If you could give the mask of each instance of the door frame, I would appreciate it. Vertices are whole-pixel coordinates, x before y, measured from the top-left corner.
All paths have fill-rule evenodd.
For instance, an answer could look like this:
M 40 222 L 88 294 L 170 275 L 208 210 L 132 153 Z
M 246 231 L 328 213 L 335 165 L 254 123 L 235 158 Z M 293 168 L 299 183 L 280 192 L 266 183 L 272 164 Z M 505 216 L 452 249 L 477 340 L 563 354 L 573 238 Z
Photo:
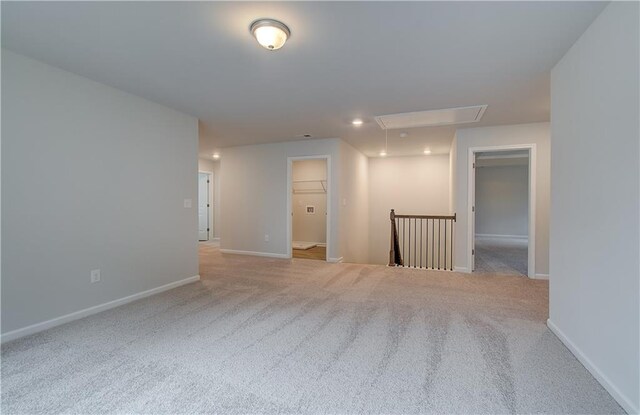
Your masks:
M 467 255 L 467 262 L 469 266 L 469 272 L 473 272 L 475 267 L 475 258 L 472 251 L 475 247 L 475 214 L 474 210 L 475 202 L 475 181 L 476 177 L 474 165 L 476 157 L 476 153 L 483 152 L 496 152 L 505 151 L 524 150 L 528 151 L 529 160 L 528 161 L 528 187 L 529 201 L 528 224 L 528 277 L 535 280 L 535 256 L 536 234 L 536 174 L 537 170 L 536 157 L 536 143 L 528 144 L 504 145 L 493 146 L 473 147 L 468 148 L 468 172 L 467 219 L 468 226 Z
M 207 241 L 210 241 L 214 239 L 214 207 L 213 203 L 214 179 L 214 172 L 212 171 L 199 170 L 197 175 L 204 174 L 208 174 L 209 185 L 207 190 L 208 192 L 208 210 L 207 208 L 208 224 Z M 199 204 L 199 197 L 198 202 Z
M 333 188 L 331 170 L 331 155 L 313 155 L 311 156 L 293 156 L 287 157 L 287 192 L 286 196 L 287 206 L 286 212 L 287 250 L 287 258 L 292 258 L 292 242 L 293 234 L 292 216 L 293 212 L 292 205 L 293 179 L 292 175 L 293 161 L 321 159 L 319 160 L 326 160 L 326 174 L 327 186 L 326 209 L 326 252 L 325 261 L 329 262 L 331 245 L 331 224 L 332 214 L 331 205 Z

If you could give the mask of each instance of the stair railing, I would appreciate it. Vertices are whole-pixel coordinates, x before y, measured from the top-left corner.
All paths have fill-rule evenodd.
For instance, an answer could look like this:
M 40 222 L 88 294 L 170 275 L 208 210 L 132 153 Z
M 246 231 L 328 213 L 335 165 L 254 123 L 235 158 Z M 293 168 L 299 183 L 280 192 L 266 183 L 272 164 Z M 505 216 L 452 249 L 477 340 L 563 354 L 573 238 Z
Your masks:
M 391 229 L 391 235 L 389 261 L 389 266 L 394 266 L 438 270 L 453 270 L 454 252 L 454 225 L 456 221 L 456 215 L 418 215 L 396 214 L 393 208 L 390 213 Z

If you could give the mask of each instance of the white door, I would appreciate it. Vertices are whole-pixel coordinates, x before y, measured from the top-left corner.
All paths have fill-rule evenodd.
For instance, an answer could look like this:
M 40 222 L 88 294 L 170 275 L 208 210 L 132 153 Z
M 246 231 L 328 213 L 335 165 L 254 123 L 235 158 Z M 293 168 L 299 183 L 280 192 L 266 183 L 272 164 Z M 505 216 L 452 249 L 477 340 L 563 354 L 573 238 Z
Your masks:
M 198 206 L 199 228 L 199 241 L 205 241 L 209 239 L 209 175 L 205 173 L 199 173 L 198 180 Z

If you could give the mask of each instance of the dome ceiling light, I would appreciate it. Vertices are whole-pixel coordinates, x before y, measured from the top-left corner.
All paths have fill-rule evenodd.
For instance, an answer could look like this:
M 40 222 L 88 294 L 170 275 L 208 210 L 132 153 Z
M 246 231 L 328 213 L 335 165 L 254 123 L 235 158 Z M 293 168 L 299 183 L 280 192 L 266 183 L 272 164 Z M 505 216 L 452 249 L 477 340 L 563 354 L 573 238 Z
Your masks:
M 280 49 L 285 43 L 290 36 L 290 30 L 284 23 L 271 19 L 260 19 L 253 22 L 250 26 L 250 31 L 260 45 L 267 49 L 272 51 Z

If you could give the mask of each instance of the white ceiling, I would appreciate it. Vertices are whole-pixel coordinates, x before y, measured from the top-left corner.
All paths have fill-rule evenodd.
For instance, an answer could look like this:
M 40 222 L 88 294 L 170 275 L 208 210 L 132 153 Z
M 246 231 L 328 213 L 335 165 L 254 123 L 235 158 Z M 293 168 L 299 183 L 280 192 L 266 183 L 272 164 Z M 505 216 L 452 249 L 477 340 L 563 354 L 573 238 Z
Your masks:
M 545 121 L 549 120 L 549 71 L 605 6 L 600 2 L 296 2 L 2 2 L 2 45 L 15 51 L 198 117 L 201 121 L 200 155 L 207 156 L 227 146 L 293 140 L 308 132 L 315 138 L 341 137 L 368 155 L 376 155 L 384 145 L 384 133 L 372 119 L 377 115 L 483 104 L 489 104 L 481 122 L 463 127 Z M 400 131 L 389 130 L 389 155 L 421 154 L 426 146 L 436 153 L 448 153 L 455 126 L 411 129 L 407 138 L 399 138 Z M 249 23 L 260 17 L 278 18 L 289 26 L 293 35 L 282 49 L 273 53 L 261 48 L 249 34 Z M 357 129 L 349 123 L 354 117 L 364 118 L 365 124 Z

